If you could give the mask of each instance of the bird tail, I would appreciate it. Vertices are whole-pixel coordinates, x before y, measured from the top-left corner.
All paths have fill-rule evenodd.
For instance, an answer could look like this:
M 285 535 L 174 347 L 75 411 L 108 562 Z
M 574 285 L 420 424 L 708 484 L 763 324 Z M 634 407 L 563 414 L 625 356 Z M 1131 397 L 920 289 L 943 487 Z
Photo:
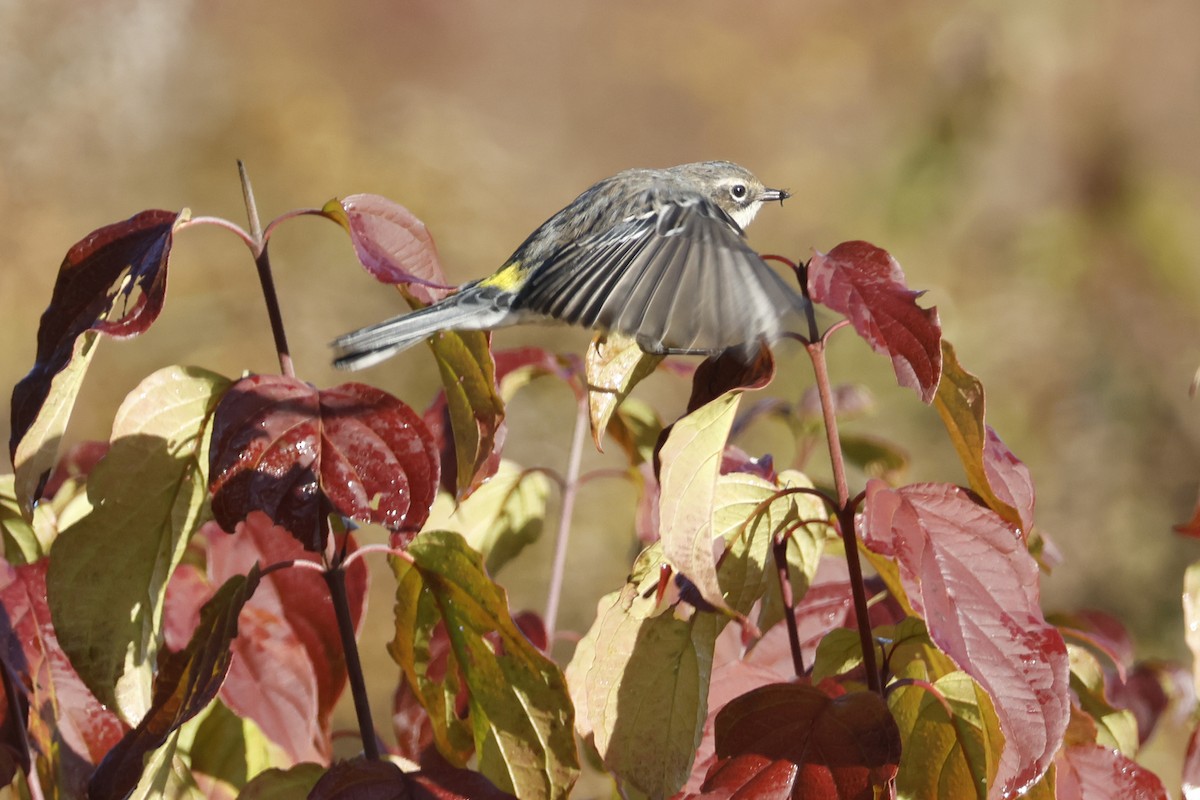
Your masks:
M 497 305 L 493 292 L 479 292 L 472 286 L 429 306 L 343 335 L 331 342 L 336 352 L 334 365 L 340 369 L 355 370 L 373 365 L 441 331 L 448 330 L 476 330 L 489 329 L 507 324 L 508 310 Z

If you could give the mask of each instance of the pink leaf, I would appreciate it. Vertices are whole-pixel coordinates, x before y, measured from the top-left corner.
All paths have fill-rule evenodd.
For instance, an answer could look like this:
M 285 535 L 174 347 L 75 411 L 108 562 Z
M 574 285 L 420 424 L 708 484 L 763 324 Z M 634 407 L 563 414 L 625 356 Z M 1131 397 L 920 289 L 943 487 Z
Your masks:
M 1100 745 L 1084 744 L 1067 747 L 1056 759 L 1055 800 L 1169 800 L 1169 796 L 1158 777 L 1115 750 Z
M 404 285 L 409 293 L 426 305 L 443 298 L 456 287 L 447 285 L 435 244 L 425 225 L 406 208 L 384 197 L 370 194 L 351 195 L 340 201 L 340 209 L 334 201 L 327 205 L 323 212 L 347 228 L 358 259 L 372 276 L 381 282 Z
M 910 603 L 926 620 L 932 640 L 987 691 L 993 700 L 1007 742 L 996 779 L 999 790 L 1008 795 L 1033 783 L 1045 772 L 1062 741 L 1070 713 L 1067 652 L 1061 634 L 1045 621 L 1039 606 L 1038 569 L 1014 527 L 992 511 L 973 502 L 966 491 L 952 485 L 918 484 L 892 490 L 878 480 L 868 483 L 864 512 L 859 521 L 864 543 L 873 551 L 896 558 Z
M 940 326 L 935 308 L 923 309 L 914 302 L 922 294 L 908 289 L 899 263 L 886 251 L 860 240 L 838 244 L 827 254 L 817 254 L 810 261 L 808 267 L 809 292 L 813 300 L 845 315 L 859 334 L 877 352 L 891 357 L 899 384 L 916 390 L 925 403 L 931 402 L 938 386 L 941 370 Z

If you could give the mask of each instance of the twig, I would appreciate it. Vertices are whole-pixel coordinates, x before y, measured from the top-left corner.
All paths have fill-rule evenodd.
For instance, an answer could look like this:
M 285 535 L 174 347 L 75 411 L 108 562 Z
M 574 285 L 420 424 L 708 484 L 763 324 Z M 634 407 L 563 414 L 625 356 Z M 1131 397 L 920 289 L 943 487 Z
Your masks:
M 580 483 L 580 466 L 583 448 L 589 426 L 589 414 L 586 395 L 581 395 L 577 403 L 577 413 L 567 467 L 562 488 L 560 515 L 553 563 L 544 619 L 547 641 L 552 643 L 555 633 L 563 583 L 565 575 L 565 565 L 574 505 Z

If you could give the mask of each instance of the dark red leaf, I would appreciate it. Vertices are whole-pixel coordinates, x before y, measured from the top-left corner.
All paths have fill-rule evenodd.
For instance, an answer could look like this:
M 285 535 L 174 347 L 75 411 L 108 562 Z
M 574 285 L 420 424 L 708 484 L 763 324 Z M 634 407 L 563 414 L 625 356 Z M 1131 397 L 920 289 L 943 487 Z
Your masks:
M 895 558 L 911 605 L 926 621 L 932 640 L 991 695 L 1007 742 L 995 781 L 1007 791 L 1021 790 L 1045 773 L 1062 741 L 1070 713 L 1067 650 L 1060 633 L 1045 621 L 1039 606 L 1038 567 L 1026 549 L 1014 525 L 974 501 L 967 491 L 952 485 L 916 484 L 893 490 L 878 480 L 868 484 L 863 514 L 859 521 L 864 543 L 875 552 Z
M 1055 800 L 1168 800 L 1169 796 L 1158 777 L 1114 749 L 1094 744 L 1083 744 L 1066 747 L 1055 760 Z
M 443 298 L 456 288 L 447 284 L 434 242 L 425 225 L 406 208 L 384 197 L 370 194 L 357 194 L 329 204 L 323 211 L 344 226 L 349 233 L 358 258 L 367 271 L 381 282 L 402 285 L 410 295 L 426 305 Z
M 737 389 L 759 389 L 769 384 L 774 377 L 775 367 L 773 355 L 769 347 L 763 345 L 753 360 L 747 363 L 736 351 L 727 351 L 719 355 L 707 358 L 699 364 L 693 376 L 691 395 L 688 402 L 687 413 L 691 413 L 726 392 Z
M 737 472 L 751 474 L 774 483 L 777 479 L 772 456 L 768 454 L 758 457 L 751 457 L 748 453 L 733 445 L 727 445 L 722 457 L 722 461 L 720 469 L 721 474 L 727 474 Z
M 357 760 L 335 763 L 316 784 L 308 796 L 308 800 L 408 800 L 412 798 L 405 775 L 398 766 L 388 761 Z
M 68 365 L 77 337 L 91 329 L 120 339 L 145 332 L 159 314 L 165 297 L 167 259 L 171 248 L 173 227 L 179 216 L 176 212 L 149 209 L 125 221 L 100 228 L 73 246 L 62 261 L 50 302 L 40 321 L 35 362 L 29 374 L 14 387 L 11 406 L 10 456 L 15 460 L 17 446 L 37 417 L 49 393 L 52 379 Z
M 1098 610 L 1083 610 L 1068 614 L 1057 614 L 1047 618 L 1063 631 L 1065 637 L 1074 639 L 1092 648 L 1108 658 L 1120 679 L 1124 680 L 1127 667 L 1132 667 L 1135 654 L 1133 641 L 1125 627 L 1114 615 Z
M 238 617 L 244 605 L 258 585 L 260 573 L 256 566 L 245 576 L 236 576 L 227 581 L 201 611 L 201 620 L 187 648 L 161 657 L 150 710 L 136 728 L 129 732 L 108 753 L 88 783 L 88 797 L 92 800 L 125 797 L 136 785 L 142 772 L 145 756 L 163 744 L 171 732 L 201 711 L 216 695 L 228 671 L 231 659 L 231 642 L 238 634 Z
M 1115 675 L 1106 675 L 1109 679 L 1106 692 L 1110 701 L 1115 707 L 1127 709 L 1134 715 L 1138 726 L 1139 744 L 1144 744 L 1151 736 L 1165 713 L 1173 707 L 1180 708 L 1183 714 L 1189 713 L 1195 703 L 1195 694 L 1190 673 L 1180 665 L 1169 662 L 1151 660 L 1138 663 L 1123 681 Z
M 514 800 L 511 795 L 500 791 L 480 774 L 443 764 L 433 771 L 422 770 L 415 773 L 404 773 L 392 762 L 357 760 L 337 763 L 321 778 L 308 796 L 309 800 Z
M 41 754 L 55 754 L 61 771 L 57 777 L 67 785 L 59 788 L 79 794 L 90 770 L 121 737 L 125 729 L 114 713 L 104 708 L 85 687 L 58 644 L 47 603 L 46 582 L 47 558 L 34 563 L 16 567 L 0 562 L 0 601 L 4 612 L 0 617 L 0 639 L 5 665 L 17 680 L 30 710 L 28 733 L 31 745 Z M 15 713 L 13 704 L 9 699 L 10 713 Z M 6 745 L 13 746 L 6 736 Z
M 321 391 L 295 379 L 282 376 L 251 376 L 240 381 L 227 392 L 216 411 L 210 458 L 210 484 L 213 513 L 221 527 L 230 531 L 252 511 L 260 510 L 292 533 L 308 550 L 323 551 L 328 514 L 334 512 L 359 520 L 381 524 L 393 530 L 417 531 L 424 522 L 437 490 L 439 466 L 435 443 L 421 419 L 405 404 L 380 390 L 354 382 Z
M 837 245 L 827 254 L 817 254 L 810 261 L 808 267 L 808 286 L 813 300 L 845 315 L 862 338 L 877 352 L 891 358 L 899 384 L 914 389 L 926 403 L 932 402 L 941 374 L 941 333 L 936 308 L 923 309 L 914 302 L 922 293 L 907 289 L 900 265 L 888 252 L 863 241 L 852 241 Z
M 22 685 L 20 676 L 5 654 L 0 651 L 0 681 L 4 689 L 0 696 L 0 785 L 10 785 L 18 770 L 28 775 L 31 768 L 31 754 L 27 731 L 29 715 L 29 696 Z
M 716 744 L 718 760 L 699 794 L 688 796 L 696 798 L 759 797 L 799 800 L 872 798 L 889 788 L 897 773 L 901 749 L 900 732 L 884 701 L 875 693 L 853 692 L 834 698 L 813 686 L 790 683 L 764 686 L 746 693 L 726 705 L 716 718 Z

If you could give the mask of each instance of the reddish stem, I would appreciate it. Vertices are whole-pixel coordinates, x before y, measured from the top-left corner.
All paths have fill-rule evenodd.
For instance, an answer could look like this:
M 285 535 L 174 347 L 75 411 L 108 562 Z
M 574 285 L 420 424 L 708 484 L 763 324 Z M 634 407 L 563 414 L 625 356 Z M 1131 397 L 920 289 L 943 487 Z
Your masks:
M 806 348 L 812 362 L 822 408 L 827 441 L 838 501 L 837 517 L 845 551 L 849 576 L 869 689 L 882 694 L 882 689 L 868 615 L 867 600 L 854 522 L 856 504 L 850 498 L 843 454 L 841 449 L 832 391 L 825 356 L 825 339 L 812 340 Z

